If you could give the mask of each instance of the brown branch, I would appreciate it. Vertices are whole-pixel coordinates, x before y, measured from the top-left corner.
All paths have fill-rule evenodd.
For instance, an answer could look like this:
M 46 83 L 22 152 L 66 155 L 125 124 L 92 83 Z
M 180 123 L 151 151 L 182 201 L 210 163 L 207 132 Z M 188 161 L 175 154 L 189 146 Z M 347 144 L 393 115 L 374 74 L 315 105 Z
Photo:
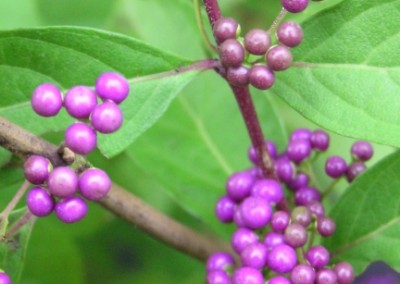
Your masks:
M 136 226 L 145 232 L 158 239 L 170 246 L 204 262 L 210 254 L 216 251 L 227 251 L 231 252 L 231 248 L 226 244 L 216 239 L 204 236 L 179 223 L 151 207 L 134 195 L 114 183 L 113 187 L 107 196 L 99 202 L 104 207 L 123 219 Z M 1 117 L 0 118 L 0 145 L 10 151 L 24 160 L 30 155 L 35 154 L 43 155 L 52 161 L 53 165 L 60 165 L 65 164 L 59 153 L 59 149 L 54 145 L 38 137 L 33 134 Z

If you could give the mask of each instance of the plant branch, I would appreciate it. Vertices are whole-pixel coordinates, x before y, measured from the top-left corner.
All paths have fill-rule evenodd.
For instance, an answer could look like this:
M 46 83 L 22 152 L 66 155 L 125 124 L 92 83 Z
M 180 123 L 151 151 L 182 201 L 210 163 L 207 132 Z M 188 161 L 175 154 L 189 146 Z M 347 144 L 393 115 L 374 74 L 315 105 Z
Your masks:
M 207 13 L 212 29 L 214 26 L 215 22 L 221 18 L 221 11 L 217 0 L 203 0 L 205 7 L 206 13 Z
M 279 14 L 275 20 L 274 20 L 272 24 L 268 30 L 268 33 L 273 34 L 277 29 L 280 24 L 286 15 L 287 14 L 287 10 L 284 8 L 282 8 Z
M 154 209 L 135 196 L 133 194 L 114 184 L 108 195 L 102 200 L 99 203 L 116 215 L 133 224 L 154 237 L 186 254 L 194 257 L 204 262 L 210 254 L 216 251 L 231 251 L 228 245 L 218 240 L 201 235 L 187 227 L 166 216 L 162 213 Z M 54 145 L 45 141 L 22 128 L 0 117 L 0 145 L 9 150 L 24 160 L 31 154 L 36 154 L 43 155 L 51 160 L 55 166 L 64 164 L 63 160 L 59 157 L 58 148 Z
M 199 28 L 200 32 L 204 45 L 210 54 L 212 54 L 218 51 L 216 46 L 215 46 L 211 43 L 210 39 L 207 34 L 204 24 L 201 11 L 200 0 L 194 0 L 194 7 L 197 24 Z

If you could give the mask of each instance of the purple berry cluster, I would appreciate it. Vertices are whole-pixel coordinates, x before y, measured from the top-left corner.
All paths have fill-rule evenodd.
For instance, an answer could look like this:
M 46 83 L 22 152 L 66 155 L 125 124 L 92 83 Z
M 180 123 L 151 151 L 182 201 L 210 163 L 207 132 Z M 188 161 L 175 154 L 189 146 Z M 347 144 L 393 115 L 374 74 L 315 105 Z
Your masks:
M 62 92 L 55 86 L 49 83 L 40 84 L 34 91 L 31 102 L 34 111 L 40 115 L 46 117 L 54 116 L 64 107 L 69 115 L 79 121 L 69 126 L 65 132 L 65 146 L 77 154 L 86 155 L 95 149 L 97 145 L 97 132 L 104 133 L 113 133 L 121 127 L 123 120 L 122 113 L 118 105 L 129 95 L 129 82 L 120 74 L 109 72 L 101 75 L 97 78 L 94 90 L 86 86 L 75 86 L 69 89 L 63 98 Z M 83 219 L 89 210 L 85 200 L 97 201 L 103 198 L 109 191 L 111 187 L 111 180 L 103 170 L 96 168 L 90 168 L 81 172 L 67 166 L 53 167 L 50 161 L 44 157 L 37 155 L 32 155 L 25 161 L 24 168 L 25 177 L 31 183 L 35 185 L 27 194 L 27 207 L 34 216 L 43 217 L 55 212 L 56 216 L 64 223 L 73 223 Z M 103 102 L 98 103 L 98 96 Z
M 302 28 L 296 22 L 290 21 L 285 21 L 277 27 L 275 35 L 276 44 L 271 36 L 271 31 L 255 28 L 247 32 L 242 40 L 238 39 L 240 32 L 240 27 L 235 19 L 222 17 L 213 25 L 213 33 L 217 43 L 221 63 L 224 68 L 223 74 L 232 85 L 237 86 L 245 86 L 249 84 L 258 89 L 266 90 L 272 87 L 275 81 L 275 72 L 286 70 L 292 65 L 293 59 L 291 49 L 297 46 L 302 42 L 303 36 Z M 295 13 L 300 12 L 306 8 L 308 4 L 308 0 L 282 0 L 282 5 L 287 11 Z
M 217 252 L 210 256 L 206 265 L 208 284 L 222 284 L 226 283 L 239 284 L 315 284 L 352 284 L 354 279 L 354 273 L 351 265 L 346 262 L 331 264 L 329 252 L 324 246 L 313 244 L 317 234 L 323 238 L 331 236 L 336 228 L 335 222 L 327 216 L 322 202 L 323 194 L 315 185 L 309 173 L 307 164 L 321 153 L 328 149 L 330 142 L 330 136 L 323 130 L 311 130 L 303 128 L 295 130 L 291 133 L 287 147 L 283 153 L 278 153 L 274 143 L 270 141 L 265 141 L 265 147 L 275 164 L 276 178 L 266 178 L 261 171 L 254 147 L 250 147 L 248 154 L 249 158 L 254 164 L 253 168 L 231 174 L 226 183 L 226 194 L 218 200 L 215 209 L 216 216 L 222 223 L 235 223 L 236 229 L 231 236 L 231 246 L 240 258 L 240 264 L 235 264 L 233 256 L 225 252 Z M 372 156 L 372 147 L 368 142 L 358 141 L 353 144 L 351 152 L 355 163 L 364 162 Z M 342 171 L 341 166 L 327 168 L 326 173 L 337 178 L 350 175 L 356 177 L 358 173 L 354 174 L 345 163 Z

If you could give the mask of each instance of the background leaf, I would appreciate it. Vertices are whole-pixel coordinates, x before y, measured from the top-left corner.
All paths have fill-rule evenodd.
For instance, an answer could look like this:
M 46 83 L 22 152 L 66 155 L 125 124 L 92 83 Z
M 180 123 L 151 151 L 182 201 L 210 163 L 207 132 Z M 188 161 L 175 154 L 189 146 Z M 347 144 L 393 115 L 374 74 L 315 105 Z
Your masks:
M 295 50 L 295 60 L 301 62 L 297 66 L 278 74 L 277 84 L 273 90 L 290 105 L 302 114 L 317 124 L 343 135 L 358 138 L 362 138 L 389 145 L 400 146 L 400 117 L 398 113 L 400 106 L 400 59 L 397 55 L 400 45 L 400 20 L 400 0 L 373 0 L 369 1 L 353 0 L 343 2 L 333 8 L 323 12 L 303 24 L 305 36 L 303 44 Z
M 329 215 L 336 221 L 337 227 L 336 231 L 333 236 L 324 240 L 324 243 L 333 254 L 334 258 L 333 262 L 342 261 L 349 261 L 354 267 L 358 274 L 361 271 L 371 262 L 378 260 L 383 260 L 397 270 L 400 270 L 400 264 L 399 260 L 400 248 L 398 244 L 398 237 L 400 233 L 400 210 L 398 198 L 400 183 L 398 176 L 400 169 L 400 152 L 398 151 L 377 164 L 354 181 L 349 187 L 338 203 L 334 207 Z

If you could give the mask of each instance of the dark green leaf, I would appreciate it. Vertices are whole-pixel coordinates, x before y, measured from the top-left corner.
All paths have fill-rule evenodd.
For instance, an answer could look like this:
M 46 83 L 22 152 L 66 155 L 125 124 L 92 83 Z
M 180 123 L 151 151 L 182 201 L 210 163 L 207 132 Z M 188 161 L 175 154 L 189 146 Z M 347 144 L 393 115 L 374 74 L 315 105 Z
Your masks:
M 333 8 L 321 13 L 304 24 L 305 39 L 303 44 L 295 50 L 295 59 L 298 63 L 292 68 L 279 74 L 274 92 L 299 112 L 314 122 L 328 129 L 347 136 L 372 140 L 376 142 L 391 145 L 400 146 L 400 116 L 398 115 L 400 107 L 400 58 L 397 54 L 400 47 L 400 0 L 353 0 L 343 2 Z
M 400 234 L 400 214 L 399 197 L 400 181 L 398 177 L 400 170 L 400 152 L 396 152 L 377 164 L 354 181 L 349 187 L 346 192 L 332 210 L 329 215 L 336 221 L 337 227 L 336 231 L 333 236 L 325 240 L 324 243 L 334 255 L 334 262 L 339 261 L 348 261 L 353 264 L 357 272 L 361 272 L 370 262 L 377 260 L 383 260 L 396 269 L 400 270 L 399 254 L 400 256 L 400 247 L 398 244 L 398 238 Z

